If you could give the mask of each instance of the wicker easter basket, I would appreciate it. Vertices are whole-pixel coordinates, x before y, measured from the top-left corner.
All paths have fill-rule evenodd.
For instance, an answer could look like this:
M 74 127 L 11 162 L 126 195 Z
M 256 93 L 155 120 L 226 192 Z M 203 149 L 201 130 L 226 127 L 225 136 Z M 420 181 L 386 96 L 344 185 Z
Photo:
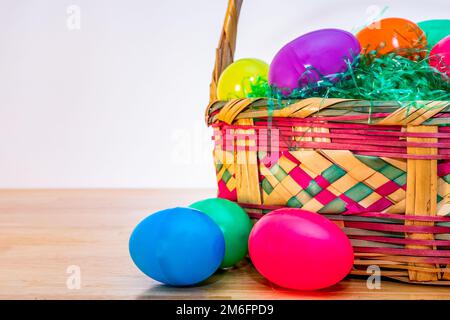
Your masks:
M 233 61 L 238 21 L 242 0 L 230 0 L 218 48 L 210 91 L 210 103 L 206 111 L 206 121 L 214 130 L 214 155 L 219 192 L 219 196 L 235 201 L 244 207 L 252 218 L 258 218 L 271 210 L 283 207 L 296 207 L 322 214 L 341 226 L 350 239 L 355 250 L 355 262 L 352 274 L 367 275 L 367 267 L 374 264 L 380 267 L 384 276 L 411 283 L 450 285 L 450 125 L 450 101 L 421 102 L 422 107 L 416 109 L 413 102 L 407 106 L 394 101 L 371 102 L 354 100 L 313 98 L 288 102 L 285 107 L 272 109 L 268 99 L 239 99 L 228 101 L 217 101 L 216 85 L 222 71 Z

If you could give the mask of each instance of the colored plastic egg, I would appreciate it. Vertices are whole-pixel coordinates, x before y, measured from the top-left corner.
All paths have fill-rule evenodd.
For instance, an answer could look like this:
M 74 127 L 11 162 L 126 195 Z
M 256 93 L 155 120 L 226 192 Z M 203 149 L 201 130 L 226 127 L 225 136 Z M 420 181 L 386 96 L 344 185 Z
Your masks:
M 445 74 L 450 77 L 450 36 L 447 36 L 435 45 L 430 52 L 429 61 L 429 65 L 435 68 L 441 72 L 441 73 Z
M 183 286 L 196 284 L 206 279 L 216 271 L 222 262 L 225 251 L 225 243 L 223 235 L 220 229 L 211 218 L 197 210 L 189 208 L 174 208 L 157 212 L 147 217 L 136 226 L 129 240 L 129 249 L 132 260 L 143 273 L 157 281 L 174 286 Z
M 256 59 L 247 58 L 245 59 L 241 59 L 236 61 L 227 67 L 222 73 L 219 79 L 217 87 L 217 96 L 219 100 L 228 100 L 238 98 L 246 98 L 248 94 L 252 91 L 252 85 L 256 85 L 260 81 L 267 80 L 267 77 L 269 68 L 268 64 L 263 61 Z
M 446 37 L 450 35 L 450 20 L 446 19 L 437 19 L 435 20 L 430 20 L 419 22 L 418 25 L 425 33 L 428 45 L 428 48 L 432 48 L 441 40 Z
M 315 290 L 334 285 L 344 278 L 351 270 L 353 263 L 353 250 L 349 240 L 342 230 L 329 220 L 318 214 L 303 210 L 291 208 L 293 209 L 278 209 L 262 217 L 254 226 L 249 238 L 249 251 L 250 257 L 256 269 L 268 280 L 282 287 L 299 290 Z
M 229 200 L 218 198 L 212 198 L 200 201 L 199 201 L 189 206 L 208 215 L 220 228 L 224 234 L 225 242 L 225 255 L 221 265 L 222 268 L 231 267 L 243 259 L 246 255 L 248 251 L 248 238 L 253 224 L 245 211 L 237 204 Z
M 323 29 L 308 33 L 299 37 L 285 45 L 275 56 L 270 66 L 269 73 L 269 84 L 283 90 L 288 95 L 292 90 L 317 81 L 323 76 L 327 76 L 332 77 L 333 73 L 344 72 L 348 67 L 347 62 L 352 61 L 355 56 L 359 54 L 360 50 L 360 46 L 356 38 L 350 33 L 346 31 L 338 29 Z
M 423 58 L 426 54 L 426 49 L 427 43 L 425 33 L 413 22 L 406 19 L 398 18 L 386 18 L 373 23 L 360 31 L 356 36 L 362 47 L 362 53 L 366 54 L 370 52 L 376 52 L 377 56 L 389 53 L 394 52 L 402 56 L 415 59 L 419 56 Z

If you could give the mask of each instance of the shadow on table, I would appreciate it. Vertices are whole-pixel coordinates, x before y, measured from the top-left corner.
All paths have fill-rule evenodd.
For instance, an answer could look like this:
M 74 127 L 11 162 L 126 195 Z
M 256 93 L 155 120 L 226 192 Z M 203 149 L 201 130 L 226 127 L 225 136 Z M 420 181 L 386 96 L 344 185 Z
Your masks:
M 249 270 L 248 273 L 249 277 L 255 282 L 259 284 L 265 288 L 268 292 L 264 296 L 264 298 L 275 299 L 334 299 L 339 298 L 342 294 L 349 286 L 349 284 L 345 282 L 341 282 L 337 284 L 327 288 L 318 290 L 310 291 L 302 291 L 291 289 L 281 287 L 269 281 L 257 272 L 251 264 L 253 270 Z M 271 297 L 269 291 L 273 292 Z
M 185 286 L 181 287 L 173 286 L 162 284 L 158 284 L 148 289 L 138 296 L 137 295 L 136 299 L 141 300 L 164 299 L 211 299 L 225 299 L 225 297 L 213 297 L 215 288 L 214 284 L 219 283 L 227 273 L 227 270 L 219 270 L 210 277 L 204 281 L 198 284 L 191 286 Z
M 140 299 L 200 299 L 338 299 L 343 297 L 343 292 L 348 290 L 351 286 L 351 282 L 345 281 L 325 289 L 313 291 L 298 291 L 280 287 L 270 282 L 258 273 L 253 266 L 248 260 L 244 260 L 235 267 L 227 270 L 219 270 L 211 277 L 197 285 L 185 287 L 177 287 L 160 284 L 152 286 L 135 298 Z

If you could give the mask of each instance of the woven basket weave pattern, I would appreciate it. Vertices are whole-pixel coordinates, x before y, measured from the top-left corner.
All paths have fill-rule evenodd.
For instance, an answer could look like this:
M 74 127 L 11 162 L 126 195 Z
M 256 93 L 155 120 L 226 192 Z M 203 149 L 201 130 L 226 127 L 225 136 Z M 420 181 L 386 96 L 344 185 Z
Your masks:
M 239 202 L 254 219 L 269 211 L 281 207 L 296 207 L 323 214 L 342 227 L 352 242 L 355 252 L 355 266 L 352 274 L 366 274 L 367 265 L 381 266 L 383 275 L 403 281 L 450 285 L 450 126 L 450 103 L 446 101 L 400 103 L 387 101 L 373 102 L 338 99 L 313 98 L 296 101 L 286 101 L 275 107 L 266 99 L 239 99 L 226 102 L 216 100 L 215 91 L 218 78 L 225 67 L 232 62 L 236 38 L 237 22 L 242 1 L 230 0 L 216 58 L 210 94 L 211 100 L 206 112 L 206 122 L 214 128 L 214 156 L 220 197 Z

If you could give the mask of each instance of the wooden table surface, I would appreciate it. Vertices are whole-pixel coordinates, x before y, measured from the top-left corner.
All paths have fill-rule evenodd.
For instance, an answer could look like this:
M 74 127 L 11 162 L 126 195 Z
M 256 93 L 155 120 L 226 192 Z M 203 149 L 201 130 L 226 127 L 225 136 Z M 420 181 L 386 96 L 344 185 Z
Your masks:
M 286 290 L 272 285 L 258 274 L 249 262 L 244 262 L 237 268 L 217 273 L 200 286 L 185 288 L 175 288 L 161 285 L 142 274 L 133 264 L 128 253 L 128 240 L 134 226 L 151 212 L 170 207 L 187 205 L 194 201 L 215 195 L 213 190 L 167 190 L 0 190 L 0 299 L 281 299 L 450 299 L 450 288 L 403 284 L 388 280 L 382 280 L 380 289 L 371 290 L 367 288 L 365 279 L 347 279 L 329 289 L 312 292 L 299 292 Z M 73 276 L 79 267 L 80 289 L 73 288 Z

